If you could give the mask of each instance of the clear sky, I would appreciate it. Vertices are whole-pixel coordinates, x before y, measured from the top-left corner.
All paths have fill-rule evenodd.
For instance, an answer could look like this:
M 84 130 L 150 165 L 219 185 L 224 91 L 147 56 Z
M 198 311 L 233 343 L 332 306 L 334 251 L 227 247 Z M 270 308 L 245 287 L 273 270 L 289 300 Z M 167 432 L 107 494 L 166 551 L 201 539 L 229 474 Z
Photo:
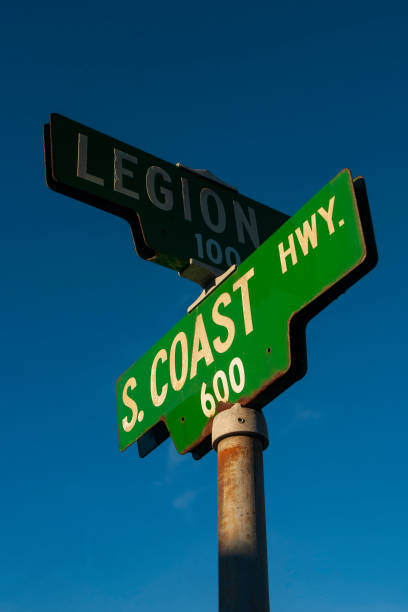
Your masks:
M 306 376 L 264 409 L 271 443 L 264 455 L 271 607 L 274 612 L 408 612 L 408 537 L 406 353 L 407 253 L 407 2 L 192 2 L 30 3 L 24 1 L 3 7 L 1 23 L 2 213 L 0 249 L 2 265 L 1 396 L 0 612 L 158 612 L 164 610 L 216 610 L 217 601 L 216 455 L 213 451 L 197 463 L 189 456 L 179 456 L 169 440 L 143 460 L 134 445 L 122 454 L 118 450 L 115 396 L 115 380 L 185 314 L 186 308 L 198 296 L 199 288 L 170 271 L 136 257 L 127 222 L 47 189 L 44 178 L 42 126 L 55 111 L 170 161 L 210 170 L 248 196 L 292 215 L 345 166 L 366 179 L 379 253 L 379 266 L 315 318 L 307 328 L 309 370 Z

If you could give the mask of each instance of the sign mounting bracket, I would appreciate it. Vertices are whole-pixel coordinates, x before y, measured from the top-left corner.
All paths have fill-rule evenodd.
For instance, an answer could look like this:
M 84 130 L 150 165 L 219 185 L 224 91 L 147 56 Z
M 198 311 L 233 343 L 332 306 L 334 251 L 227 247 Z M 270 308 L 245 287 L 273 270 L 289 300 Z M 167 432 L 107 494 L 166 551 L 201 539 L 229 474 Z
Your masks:
M 238 267 L 234 264 L 226 271 L 218 276 L 214 278 L 210 285 L 204 288 L 202 292 L 198 298 L 186 309 L 188 313 L 192 312 L 205 298 L 230 276 L 234 273 L 237 268 Z

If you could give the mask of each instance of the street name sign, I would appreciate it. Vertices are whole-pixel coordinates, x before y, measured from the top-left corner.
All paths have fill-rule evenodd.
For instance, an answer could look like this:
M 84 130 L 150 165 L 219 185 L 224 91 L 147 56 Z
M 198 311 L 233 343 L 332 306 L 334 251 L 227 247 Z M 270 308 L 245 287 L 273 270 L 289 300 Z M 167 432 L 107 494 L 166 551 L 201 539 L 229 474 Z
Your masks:
M 288 219 L 287 215 L 239 194 L 237 190 L 227 185 L 206 171 L 194 171 L 181 165 L 174 165 L 104 134 L 57 114 L 51 114 L 49 124 L 44 126 L 46 181 L 50 188 L 126 219 L 131 227 L 136 250 L 141 257 L 183 273 L 191 264 L 191 260 L 222 271 L 242 261 Z
M 117 382 L 117 411 L 120 449 L 124 450 L 137 439 L 140 455 L 144 456 L 170 434 L 178 451 L 182 453 L 191 451 L 197 459 L 210 449 L 211 422 L 216 413 L 236 403 L 259 409 L 306 373 L 306 353 L 305 326 L 308 320 L 376 265 L 377 254 L 363 178 L 352 180 L 350 171 L 346 169 L 339 174 L 274 233 L 201 302 L 122 375 Z

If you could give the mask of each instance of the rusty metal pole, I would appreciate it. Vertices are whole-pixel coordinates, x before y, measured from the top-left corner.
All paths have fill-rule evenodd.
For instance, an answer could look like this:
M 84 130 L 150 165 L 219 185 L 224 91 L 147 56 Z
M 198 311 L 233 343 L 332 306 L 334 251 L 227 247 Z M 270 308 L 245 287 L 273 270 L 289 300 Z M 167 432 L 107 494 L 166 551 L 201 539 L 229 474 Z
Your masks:
M 261 412 L 235 404 L 233 407 L 216 415 L 213 423 L 212 444 L 218 455 L 218 533 L 219 555 L 219 612 L 269 612 L 269 601 L 265 509 L 263 463 L 262 453 L 268 444 L 266 422 Z

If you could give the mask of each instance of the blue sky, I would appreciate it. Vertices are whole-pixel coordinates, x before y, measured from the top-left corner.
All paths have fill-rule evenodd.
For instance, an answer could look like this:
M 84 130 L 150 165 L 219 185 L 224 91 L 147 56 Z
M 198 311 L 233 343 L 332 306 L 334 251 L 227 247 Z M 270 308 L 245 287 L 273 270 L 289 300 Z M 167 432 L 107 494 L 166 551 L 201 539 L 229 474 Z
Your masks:
M 281 3 L 137 3 L 95 4 L 85 1 L 67 5 L 15 3 L 3 9 L 1 29 L 2 190 L 1 257 L 2 262 L 1 377 L 2 408 L 1 481 L 0 612 L 112 612 L 217 608 L 216 455 L 212 452 L 201 461 L 177 454 L 169 440 L 142 461 L 134 445 L 122 454 L 118 451 L 114 387 L 116 378 L 182 317 L 200 289 L 168 270 L 139 259 L 134 252 L 129 228 L 123 220 L 47 190 L 44 179 L 42 127 L 51 112 L 58 112 L 172 162 L 208 169 L 249 196 L 292 215 L 345 166 L 366 179 L 379 253 L 379 266 L 311 322 L 307 330 L 309 370 L 307 376 L 265 408 L 271 444 L 264 455 L 271 607 L 275 612 L 408 612 L 407 527 L 408 498 L 407 487 L 406 313 L 407 141 L 407 6 L 405 2 Z

